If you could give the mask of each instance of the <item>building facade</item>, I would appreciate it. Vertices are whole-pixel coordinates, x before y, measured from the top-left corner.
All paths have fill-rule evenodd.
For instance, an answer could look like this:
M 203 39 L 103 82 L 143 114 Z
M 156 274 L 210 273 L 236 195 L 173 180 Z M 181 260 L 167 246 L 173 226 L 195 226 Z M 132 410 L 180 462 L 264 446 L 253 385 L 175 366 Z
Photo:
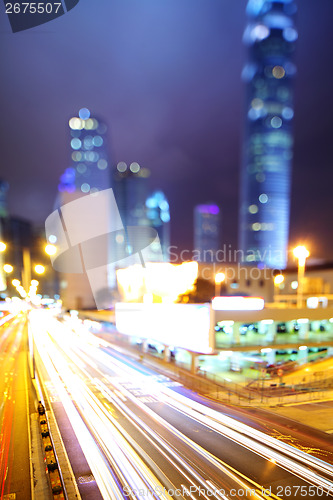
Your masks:
M 294 113 L 293 102 L 293 82 L 296 69 L 293 60 L 297 35 L 295 24 L 296 6 L 294 0 L 249 0 L 247 7 L 248 23 L 244 35 L 244 41 L 248 48 L 248 61 L 242 74 L 246 84 L 246 114 L 241 177 L 239 240 L 243 261 L 252 265 L 261 264 L 273 268 L 285 268 L 287 263 L 290 199 L 291 169 L 293 152 L 293 140 L 292 125 Z
M 90 112 L 86 107 L 79 110 L 78 117 L 72 117 L 69 121 L 70 135 L 71 165 L 67 168 L 61 177 L 58 188 L 60 193 L 65 192 L 81 194 L 91 194 L 111 187 L 111 178 L 106 134 L 107 130 L 106 125 L 96 118 L 92 117 Z
M 157 241 L 149 246 L 145 257 L 147 261 L 154 262 L 169 261 L 170 233 L 170 220 L 169 205 L 165 195 L 162 191 L 150 192 L 149 185 L 150 170 L 140 166 L 137 162 L 133 162 L 129 165 L 122 161 L 118 163 L 114 172 L 114 190 L 117 203 L 123 223 L 125 228 L 134 227 L 151 227 L 157 232 L 159 243 Z M 146 247 L 146 239 L 144 233 L 142 235 L 142 249 Z M 140 239 L 139 234 L 137 239 Z
M 205 204 L 203 205 L 197 205 L 194 209 L 194 249 L 197 256 L 196 260 L 199 262 L 215 262 L 217 252 L 219 248 L 219 243 L 220 233 L 219 229 L 220 223 L 220 211 L 218 206 L 214 204 Z
M 58 187 L 58 193 L 54 209 L 58 209 L 85 196 L 112 188 L 112 178 L 110 164 L 110 159 L 107 140 L 107 126 L 98 118 L 93 116 L 87 108 L 81 108 L 77 116 L 70 118 L 69 124 L 70 166 L 66 168 L 60 179 Z M 96 292 L 86 273 L 74 274 L 65 272 L 60 274 L 60 292 L 65 307 L 78 309 L 85 308 L 94 308 L 96 304 L 95 296 Z M 103 243 L 103 248 L 99 247 L 99 254 L 105 255 L 105 268 L 101 271 L 98 286 L 105 296 L 105 308 L 112 299 L 112 291 L 116 285 L 115 268 L 112 264 L 113 260 L 110 243 L 105 239 Z M 98 214 L 100 226 L 105 227 L 107 234 L 112 224 L 112 213 L 102 212 Z M 87 240 L 91 229 L 87 227 Z

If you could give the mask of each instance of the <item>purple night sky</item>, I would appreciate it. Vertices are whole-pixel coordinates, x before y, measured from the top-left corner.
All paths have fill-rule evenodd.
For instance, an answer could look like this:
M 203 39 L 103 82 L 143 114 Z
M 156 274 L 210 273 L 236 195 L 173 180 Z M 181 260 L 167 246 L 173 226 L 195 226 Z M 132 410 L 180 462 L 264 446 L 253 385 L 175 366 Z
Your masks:
M 238 187 L 244 96 L 241 73 L 246 57 L 242 36 L 246 21 L 245 12 L 246 0 L 80 0 L 78 6 L 62 17 L 36 28 L 13 35 L 2 2 L 0 6 L 1 67 L 1 177 L 10 182 L 9 205 L 11 213 L 42 223 L 52 210 L 60 174 L 70 165 L 68 119 L 85 106 L 108 123 L 108 138 L 113 163 L 135 161 L 152 171 L 151 188 L 162 188 L 169 200 L 171 208 L 172 244 L 192 249 L 194 204 L 217 203 L 222 213 L 222 244 L 237 245 L 238 205 Z M 299 0 L 296 91 L 295 108 L 295 150 L 292 191 L 290 241 L 296 244 L 300 238 L 308 244 L 313 257 L 333 259 L 333 236 L 331 220 L 333 211 L 333 156 L 332 149 L 333 117 L 332 82 L 333 40 L 333 0 Z

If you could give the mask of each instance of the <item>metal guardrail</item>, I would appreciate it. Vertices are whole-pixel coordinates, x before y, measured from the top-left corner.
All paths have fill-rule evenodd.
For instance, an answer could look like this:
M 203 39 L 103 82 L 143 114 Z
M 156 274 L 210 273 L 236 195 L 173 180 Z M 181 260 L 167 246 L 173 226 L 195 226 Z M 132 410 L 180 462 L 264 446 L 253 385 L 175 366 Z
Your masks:
M 256 400 L 263 402 L 264 397 L 269 404 L 269 399 L 277 396 L 286 395 L 294 396 L 303 395 L 308 394 L 309 399 L 313 399 L 313 393 L 318 392 L 328 391 L 333 389 L 330 383 L 317 386 L 310 386 L 307 384 L 298 384 L 291 387 L 280 383 L 275 383 L 274 379 L 256 379 L 246 385 L 224 379 L 215 374 L 200 369 L 196 374 L 192 374 L 187 367 L 182 367 L 180 363 L 166 362 L 160 357 L 148 352 L 142 353 L 134 346 L 129 344 L 127 338 L 125 341 L 121 334 L 116 334 L 115 338 L 116 344 L 123 346 L 127 350 L 139 357 L 140 361 L 147 363 L 147 359 L 159 364 L 160 368 L 162 367 L 166 368 L 165 374 L 189 388 L 205 396 L 213 397 L 224 402 L 231 402 L 235 404 L 248 404 Z M 164 372 L 163 368 L 159 371 Z
M 256 400 L 260 402 L 265 402 L 269 404 L 270 400 L 278 397 L 281 403 L 284 396 L 291 396 L 296 401 L 302 397 L 302 400 L 312 400 L 317 393 L 323 395 L 324 392 L 333 391 L 333 377 L 320 380 L 313 380 L 312 382 L 293 384 L 287 384 L 270 379 L 257 379 L 251 382 L 248 386 L 226 381 L 214 374 L 210 374 L 206 372 L 200 372 L 196 375 L 193 375 L 186 370 L 181 368 L 176 369 L 174 372 L 177 379 L 192 390 L 225 402 L 229 402 L 241 404 L 248 404 Z

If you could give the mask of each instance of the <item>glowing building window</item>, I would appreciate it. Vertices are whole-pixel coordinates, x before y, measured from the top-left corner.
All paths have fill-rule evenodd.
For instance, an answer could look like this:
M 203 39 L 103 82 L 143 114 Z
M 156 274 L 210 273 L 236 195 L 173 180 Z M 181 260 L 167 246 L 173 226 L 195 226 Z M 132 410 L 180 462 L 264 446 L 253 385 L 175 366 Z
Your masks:
M 90 190 L 90 185 L 87 183 L 83 183 L 81 186 L 81 191 L 84 193 L 88 193 Z
M 82 163 L 80 163 L 76 168 L 77 172 L 79 172 L 81 174 L 85 173 L 87 169 L 86 165 Z
M 94 146 L 99 147 L 101 147 L 103 144 L 103 138 L 100 136 L 95 136 L 92 141 Z
M 92 136 L 86 136 L 84 139 L 84 148 L 87 149 L 91 149 L 93 146 L 93 140 Z
M 79 112 L 79 116 L 82 120 L 86 120 L 90 118 L 90 111 L 86 108 L 81 108 Z
M 271 120 L 270 122 L 272 127 L 276 129 L 280 128 L 282 125 L 282 119 L 280 117 L 276 116 L 274 116 Z
M 255 98 L 254 98 L 251 103 L 251 105 L 253 108 L 259 110 L 257 109 L 262 109 L 264 105 L 263 101 L 261 100 L 263 99 Z
M 259 24 L 252 28 L 252 29 L 250 33 L 250 39 L 252 42 L 261 41 L 268 37 L 270 33 L 270 31 L 268 27 L 264 25 L 260 24 Z
M 77 117 L 74 117 L 69 120 L 69 125 L 72 130 L 80 130 L 84 127 L 84 123 L 81 119 Z
M 284 78 L 285 74 L 286 74 L 285 69 L 281 66 L 274 66 L 272 70 L 272 72 L 273 76 L 277 79 L 281 79 Z
M 286 108 L 283 108 L 282 113 L 283 118 L 287 120 L 291 120 L 294 116 L 294 112 L 292 108 L 288 107 L 284 107 Z
M 259 196 L 259 199 L 260 203 L 264 204 L 268 202 L 268 198 L 267 194 L 263 193 Z
M 140 165 L 138 163 L 134 162 L 130 164 L 130 171 L 133 173 L 138 173 L 140 169 Z
M 298 33 L 297 32 L 294 28 L 290 27 L 288 27 L 283 30 L 283 35 L 286 41 L 291 42 L 292 42 L 296 41 L 298 37 Z
M 106 160 L 104 159 L 100 159 L 97 163 L 97 167 L 101 170 L 103 170 L 107 168 L 108 164 Z
M 258 211 L 258 206 L 254 204 L 253 204 L 249 206 L 249 209 L 248 209 L 251 214 L 256 214 Z
M 81 161 L 82 157 L 82 153 L 78 151 L 76 151 L 72 153 L 72 157 L 73 161 Z
M 73 138 L 71 141 L 71 145 L 72 149 L 77 150 L 79 150 L 80 149 L 82 145 L 81 140 L 77 138 Z
M 162 212 L 160 216 L 162 221 L 166 223 L 170 221 L 170 216 L 168 212 Z
M 84 123 L 84 128 L 87 130 L 95 130 L 98 126 L 99 125 L 97 120 L 89 118 Z
M 126 171 L 127 169 L 127 164 L 124 162 L 119 162 L 117 165 L 117 170 L 122 173 Z

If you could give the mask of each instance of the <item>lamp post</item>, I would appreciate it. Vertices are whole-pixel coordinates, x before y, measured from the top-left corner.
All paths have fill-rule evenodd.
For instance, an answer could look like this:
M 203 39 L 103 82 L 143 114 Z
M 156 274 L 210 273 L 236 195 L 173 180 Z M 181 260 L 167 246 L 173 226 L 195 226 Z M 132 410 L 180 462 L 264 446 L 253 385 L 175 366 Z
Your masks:
M 36 273 L 40 275 L 44 273 L 45 271 L 45 266 L 41 265 L 42 264 L 37 264 L 36 266 L 35 264 L 34 270 Z
M 294 256 L 298 259 L 298 276 L 297 299 L 297 307 L 300 308 L 302 307 L 303 299 L 304 275 L 305 273 L 305 266 L 306 258 L 309 258 L 310 253 L 305 246 L 300 245 L 296 247 L 293 251 Z
M 220 294 L 220 289 L 221 285 L 225 280 L 226 277 L 225 274 L 226 273 L 220 272 L 215 275 L 215 296 L 219 296 Z
M 4 270 L 6 274 L 11 274 L 9 273 L 13 272 L 14 269 L 12 265 L 10 264 L 6 264 L 3 266 L 3 270 Z
M 57 247 L 55 245 L 51 244 L 47 244 L 45 247 L 45 251 L 47 255 L 51 256 L 55 255 L 55 254 L 57 251 Z

